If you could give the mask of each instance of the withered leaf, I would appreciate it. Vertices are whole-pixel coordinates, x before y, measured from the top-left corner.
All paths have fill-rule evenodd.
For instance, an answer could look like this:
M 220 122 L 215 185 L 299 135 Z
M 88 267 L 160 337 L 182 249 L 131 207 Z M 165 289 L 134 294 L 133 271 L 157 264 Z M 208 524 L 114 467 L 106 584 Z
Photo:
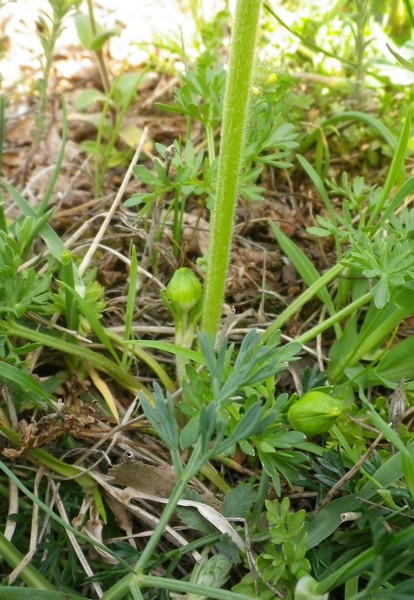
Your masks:
M 110 469 L 108 473 L 113 479 L 113 483 L 131 488 L 150 495 L 168 498 L 176 482 L 174 470 L 171 466 L 153 466 L 145 464 L 139 461 L 132 462 L 124 462 L 116 465 Z

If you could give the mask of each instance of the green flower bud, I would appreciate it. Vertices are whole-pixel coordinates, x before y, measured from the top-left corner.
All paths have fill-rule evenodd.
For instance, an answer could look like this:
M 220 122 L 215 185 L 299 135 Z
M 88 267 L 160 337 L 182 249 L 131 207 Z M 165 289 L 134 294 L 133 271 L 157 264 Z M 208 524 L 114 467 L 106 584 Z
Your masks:
M 176 325 L 180 325 L 185 326 L 186 323 L 196 323 L 200 317 L 202 298 L 202 285 L 192 271 L 187 268 L 180 268 L 174 274 L 167 287 L 163 296 L 173 315 L 176 320 Z M 185 323 L 179 323 L 183 319 Z
M 180 268 L 174 274 L 162 296 L 165 303 L 171 311 L 175 322 L 175 341 L 177 345 L 190 349 L 194 340 L 196 326 L 201 316 L 202 304 L 202 285 L 192 271 L 187 268 Z M 187 360 L 182 356 L 177 355 L 176 359 L 177 369 L 177 375 L 180 382 L 185 378 L 185 367 Z
M 292 427 L 310 437 L 316 435 L 327 432 L 334 424 L 342 409 L 342 402 L 328 394 L 317 390 L 313 390 L 308 392 L 293 404 L 288 411 L 287 415 Z

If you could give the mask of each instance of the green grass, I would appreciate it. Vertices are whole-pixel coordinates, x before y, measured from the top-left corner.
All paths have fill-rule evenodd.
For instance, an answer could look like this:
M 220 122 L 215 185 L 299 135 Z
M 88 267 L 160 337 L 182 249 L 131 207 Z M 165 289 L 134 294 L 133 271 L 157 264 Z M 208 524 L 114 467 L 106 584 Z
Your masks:
M 338 597 L 354 600 L 406 599 L 412 582 L 414 493 L 412 412 L 414 381 L 411 326 L 414 265 L 411 159 L 411 86 L 401 86 L 399 67 L 413 70 L 407 54 L 413 18 L 407 3 L 399 21 L 388 3 L 389 19 L 382 23 L 365 0 L 356 0 L 348 11 L 335 4 L 328 11 L 316 0 L 297 10 L 288 2 L 281 14 L 255 0 L 238 0 L 233 17 L 225 10 L 206 23 L 200 2 L 190 3 L 195 26 L 194 43 L 164 39 L 142 68 L 133 72 L 107 55 L 110 40 L 121 31 L 97 23 L 94 4 L 50 0 L 48 12 L 39 15 L 42 56 L 38 85 L 28 88 L 21 99 L 37 107 L 32 151 L 45 143 L 52 102 L 51 89 L 56 45 L 74 13 L 80 45 L 97 60 L 102 90 L 80 81 L 80 96 L 56 99 L 61 140 L 50 179 L 34 194 L 31 179 L 35 165 L 32 154 L 19 178 L 8 161 L 8 123 L 13 97 L 6 88 L 1 98 L 0 325 L 0 513 L 1 597 L 6 599 L 47 598 L 123 600 L 163 599 L 173 592 L 190 598 L 320 600 Z M 169 78 L 179 57 L 176 90 L 151 109 L 160 123 L 179 122 L 173 141 L 163 132 L 152 147 L 146 129 L 136 144 L 133 158 L 123 130 L 139 111 L 154 70 Z M 66 160 L 74 111 L 98 126 L 80 146 L 81 162 L 72 165 Z M 62 184 L 69 177 L 77 199 L 76 174 L 81 173 L 86 205 L 60 206 Z M 120 462 L 131 488 L 118 485 L 108 468 Z M 379 35 L 388 36 L 389 56 L 382 55 Z M 285 280 L 286 264 L 295 272 L 293 280 Z M 82 161 L 92 155 L 92 172 Z

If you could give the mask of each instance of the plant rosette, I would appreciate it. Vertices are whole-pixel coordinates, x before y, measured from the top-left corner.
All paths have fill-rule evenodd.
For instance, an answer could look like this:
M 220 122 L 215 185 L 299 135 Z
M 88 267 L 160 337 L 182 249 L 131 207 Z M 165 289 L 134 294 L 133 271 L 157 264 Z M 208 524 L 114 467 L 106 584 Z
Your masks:
M 342 402 L 325 391 L 318 389 L 314 389 L 307 392 L 290 407 L 287 413 L 288 420 L 294 429 L 303 433 L 309 437 L 325 433 L 330 430 L 335 423 L 342 411 Z

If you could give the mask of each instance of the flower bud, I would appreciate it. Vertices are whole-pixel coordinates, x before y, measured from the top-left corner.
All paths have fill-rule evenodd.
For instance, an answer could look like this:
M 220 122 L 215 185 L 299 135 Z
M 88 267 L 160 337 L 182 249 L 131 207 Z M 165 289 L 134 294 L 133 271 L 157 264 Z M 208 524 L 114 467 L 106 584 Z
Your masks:
M 292 427 L 310 437 L 316 435 L 327 432 L 334 424 L 342 409 L 342 402 L 339 400 L 324 392 L 315 390 L 311 390 L 293 404 L 288 411 L 287 415 Z
M 167 286 L 164 297 L 176 320 L 180 320 L 185 319 L 186 322 L 197 321 L 201 312 L 202 290 L 202 286 L 193 272 L 189 269 L 184 267 L 177 270 Z

